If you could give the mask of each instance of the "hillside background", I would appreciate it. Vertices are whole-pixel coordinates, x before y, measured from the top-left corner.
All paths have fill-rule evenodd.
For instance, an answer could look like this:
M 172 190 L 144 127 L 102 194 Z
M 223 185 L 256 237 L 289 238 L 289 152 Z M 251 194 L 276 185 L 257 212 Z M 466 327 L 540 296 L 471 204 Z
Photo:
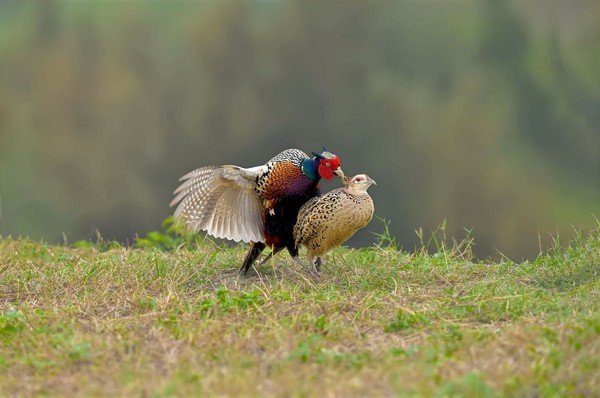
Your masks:
M 324 144 L 341 157 L 346 174 L 366 172 L 379 183 L 371 189 L 378 216 L 390 221 L 390 230 L 406 250 L 417 245 L 416 228 L 431 232 L 447 218 L 447 234 L 461 238 L 472 228 L 478 256 L 532 257 L 547 243 L 549 233 L 570 234 L 573 227 L 587 229 L 600 214 L 600 3 L 595 1 L 318 1 L 314 0 L 248 1 L 46 1 L 28 2 L 0 0 L 0 234 L 56 241 L 95 238 L 97 229 L 106 238 L 129 241 L 159 227 L 172 210 L 167 206 L 179 177 L 195 167 L 212 164 L 259 165 L 288 146 L 316 152 Z M 371 244 L 384 225 L 375 220 L 348 243 L 355 246 Z M 323 191 L 340 183 L 323 183 Z

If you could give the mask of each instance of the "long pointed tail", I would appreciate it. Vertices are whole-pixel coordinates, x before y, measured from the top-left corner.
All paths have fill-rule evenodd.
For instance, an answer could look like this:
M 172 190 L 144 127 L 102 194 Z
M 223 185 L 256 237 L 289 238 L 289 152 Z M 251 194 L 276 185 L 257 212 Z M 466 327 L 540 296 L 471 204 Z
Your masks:
M 251 266 L 260 254 L 266 247 L 265 243 L 259 242 L 254 242 L 251 248 L 248 252 L 244 261 L 239 271 L 240 274 L 246 274 Z
M 261 265 L 265 264 L 267 262 L 273 257 L 283 250 L 286 247 L 282 246 L 277 246 L 279 247 L 274 247 L 270 253 L 268 255 L 260 264 Z

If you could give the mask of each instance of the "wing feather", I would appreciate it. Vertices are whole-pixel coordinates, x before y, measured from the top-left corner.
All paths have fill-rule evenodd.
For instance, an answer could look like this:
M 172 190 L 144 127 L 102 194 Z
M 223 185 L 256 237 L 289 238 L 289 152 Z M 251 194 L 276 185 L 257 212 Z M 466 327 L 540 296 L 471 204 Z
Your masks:
M 213 236 L 237 241 L 254 242 L 264 242 L 264 227 L 261 213 L 262 203 L 254 189 L 256 179 L 259 174 L 265 171 L 266 166 L 262 166 L 246 169 L 236 166 L 207 166 L 188 173 L 181 178 L 182 183 L 174 192 L 175 198 L 171 201 L 170 206 L 177 206 L 174 213 L 175 218 L 184 225 L 189 231 L 196 232 L 203 230 Z
M 238 225 L 240 229 L 238 232 L 239 232 L 240 236 L 243 236 L 247 234 L 250 229 L 245 226 L 251 227 L 247 224 L 249 223 L 248 215 L 249 209 L 248 204 L 248 200 L 247 196 L 242 196 L 240 202 L 241 213 L 243 217 L 243 222 Z

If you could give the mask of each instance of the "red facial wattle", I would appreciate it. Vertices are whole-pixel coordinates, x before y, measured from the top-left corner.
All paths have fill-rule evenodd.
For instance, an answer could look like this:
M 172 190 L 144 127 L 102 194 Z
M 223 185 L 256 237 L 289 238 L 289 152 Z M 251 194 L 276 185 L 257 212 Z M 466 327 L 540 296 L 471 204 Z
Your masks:
M 318 168 L 319 175 L 326 180 L 330 180 L 333 178 L 334 174 L 330 167 L 326 166 L 323 164 L 321 164 Z
M 336 157 L 331 159 L 320 159 L 320 164 L 318 168 L 319 175 L 326 180 L 331 180 L 334 176 L 334 170 L 337 170 L 340 166 L 340 159 Z

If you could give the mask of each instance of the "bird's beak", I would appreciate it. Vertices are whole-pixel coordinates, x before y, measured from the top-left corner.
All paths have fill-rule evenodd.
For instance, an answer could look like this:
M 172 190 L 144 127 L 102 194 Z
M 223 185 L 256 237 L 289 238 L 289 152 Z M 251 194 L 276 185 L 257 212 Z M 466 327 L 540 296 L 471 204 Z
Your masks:
M 342 178 L 346 177 L 345 176 L 343 170 L 342 171 L 341 167 L 338 167 L 337 169 L 333 171 L 335 174 Z
M 377 185 L 376 181 L 369 177 L 368 176 L 368 180 L 367 180 L 370 184 L 375 185 Z

